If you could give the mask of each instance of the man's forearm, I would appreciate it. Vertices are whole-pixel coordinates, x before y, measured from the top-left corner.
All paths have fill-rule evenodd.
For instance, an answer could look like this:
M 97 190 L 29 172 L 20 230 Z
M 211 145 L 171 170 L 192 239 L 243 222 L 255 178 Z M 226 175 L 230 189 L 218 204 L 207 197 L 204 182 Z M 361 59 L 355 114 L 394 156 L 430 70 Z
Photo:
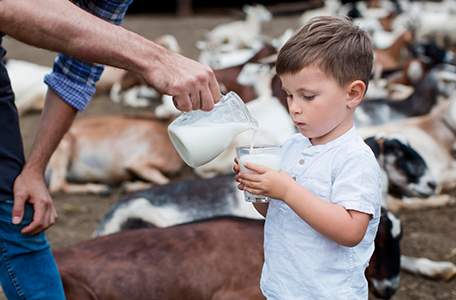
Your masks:
M 109 65 L 133 71 L 140 72 L 145 68 L 144 64 L 147 57 L 151 63 L 159 58 L 164 49 L 151 41 L 121 27 L 111 24 L 88 13 L 67 0 L 42 0 L 38 1 L 26 0 L 0 0 L 0 31 L 30 45 L 58 52 L 65 53 L 86 61 Z
M 52 154 L 71 125 L 77 113 L 77 110 L 66 103 L 53 91 L 50 88 L 46 96 L 46 100 L 41 117 L 35 140 L 29 157 L 24 168 L 40 174 L 43 174 L 47 164 Z

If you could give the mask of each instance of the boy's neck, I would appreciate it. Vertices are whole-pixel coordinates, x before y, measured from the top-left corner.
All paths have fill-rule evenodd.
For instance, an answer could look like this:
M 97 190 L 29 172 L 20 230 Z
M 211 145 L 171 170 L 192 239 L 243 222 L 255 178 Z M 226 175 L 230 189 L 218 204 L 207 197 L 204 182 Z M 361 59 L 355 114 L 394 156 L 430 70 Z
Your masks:
M 340 137 L 346 133 L 351 129 L 353 128 L 353 122 L 350 123 L 352 124 L 347 124 L 344 128 L 340 128 L 336 134 L 332 135 L 331 133 L 333 133 L 335 129 L 323 137 L 317 138 L 308 138 L 312 146 L 323 145 L 324 145 L 333 141 Z M 328 140 L 324 138 L 328 136 Z

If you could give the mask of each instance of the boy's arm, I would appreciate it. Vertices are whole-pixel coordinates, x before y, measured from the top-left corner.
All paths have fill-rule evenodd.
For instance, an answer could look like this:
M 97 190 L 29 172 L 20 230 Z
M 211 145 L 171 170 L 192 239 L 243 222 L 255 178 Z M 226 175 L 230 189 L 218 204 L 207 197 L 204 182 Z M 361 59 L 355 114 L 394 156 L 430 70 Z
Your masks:
M 299 216 L 314 229 L 323 235 L 335 242 L 348 247 L 356 246 L 363 238 L 368 226 L 371 215 L 352 210 L 347 210 L 342 206 L 324 201 L 293 180 L 289 174 L 283 171 L 278 172 L 263 166 L 249 163 L 245 166 L 258 173 L 239 173 L 238 175 L 240 182 L 245 185 L 244 189 L 251 193 L 264 195 L 284 201 Z
M 289 183 L 289 188 L 282 200 L 288 204 L 292 210 L 314 229 L 331 240 L 346 247 L 353 247 L 360 243 L 364 236 L 371 218 L 371 215 L 353 210 L 348 210 L 339 205 L 327 202 L 314 195 L 304 187 L 293 181 Z

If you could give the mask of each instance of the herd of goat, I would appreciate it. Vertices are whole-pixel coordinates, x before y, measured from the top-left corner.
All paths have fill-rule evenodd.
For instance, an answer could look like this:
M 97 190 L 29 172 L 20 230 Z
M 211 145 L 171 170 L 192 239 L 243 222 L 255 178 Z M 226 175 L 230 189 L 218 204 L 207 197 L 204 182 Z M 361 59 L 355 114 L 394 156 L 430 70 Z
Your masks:
M 264 299 L 259 288 L 259 280 L 263 258 L 263 218 L 243 198 L 231 173 L 236 146 L 250 144 L 251 134 L 246 132 L 239 134 L 221 155 L 207 164 L 194 169 L 195 180 L 171 180 L 184 165 L 169 139 L 166 127 L 181 113 L 175 109 L 169 96 L 160 94 L 135 74 L 107 67 L 97 87 L 98 92 L 108 92 L 113 101 L 136 107 L 154 106 L 153 114 L 89 117 L 74 123 L 51 158 L 45 175 L 51 192 L 107 194 L 111 186 L 123 184 L 127 194 L 105 214 L 89 241 L 54 251 L 68 299 L 213 299 Z M 325 0 L 322 7 L 306 10 L 300 17 L 300 26 L 315 15 L 346 14 L 371 34 L 375 47 L 374 69 L 368 91 L 355 114 L 355 127 L 375 154 L 382 171 L 383 191 L 382 216 L 375 244 L 376 248 L 366 272 L 370 290 L 377 298 L 390 299 L 399 288 L 400 270 L 435 279 L 450 280 L 456 273 L 456 266 L 450 262 L 401 256 L 399 244 L 402 234 L 402 226 L 394 211 L 444 206 L 456 203 L 456 199 L 445 192 L 456 187 L 456 162 L 453 155 L 456 139 L 456 73 L 455 56 L 451 49 L 456 32 L 456 0 L 429 1 L 355 1 Z M 297 28 L 289 28 L 279 37 L 268 37 L 262 31 L 262 23 L 271 21 L 273 16 L 264 5 L 244 5 L 245 20 L 219 25 L 207 34 L 205 41 L 197 41 L 195 45 L 200 51 L 199 61 L 212 67 L 224 93 L 234 91 L 243 99 L 252 115 L 260 124 L 255 142 L 259 144 L 279 144 L 297 131 L 287 112 L 287 106 L 280 81 L 274 72 L 275 59 L 280 48 Z M 6 63 L 17 99 L 16 103 L 20 114 L 42 108 L 46 89 L 41 79 L 51 69 L 26 62 L 10 59 Z M 172 35 L 164 35 L 155 40 L 172 51 L 181 52 L 178 42 Z

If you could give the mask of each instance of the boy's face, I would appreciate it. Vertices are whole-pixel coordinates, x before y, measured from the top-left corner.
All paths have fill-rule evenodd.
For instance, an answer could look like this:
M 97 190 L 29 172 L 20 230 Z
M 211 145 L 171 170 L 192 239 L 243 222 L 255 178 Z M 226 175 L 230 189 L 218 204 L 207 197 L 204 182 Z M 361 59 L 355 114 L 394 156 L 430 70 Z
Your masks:
M 347 105 L 350 97 L 350 87 L 343 88 L 332 78 L 327 76 L 320 68 L 314 66 L 310 66 L 302 69 L 299 73 L 291 75 L 287 74 L 281 76 L 282 86 L 287 95 L 287 99 L 290 116 L 303 135 L 311 139 L 312 145 L 320 145 L 325 144 L 337 138 L 349 130 L 353 125 L 353 110 Z

